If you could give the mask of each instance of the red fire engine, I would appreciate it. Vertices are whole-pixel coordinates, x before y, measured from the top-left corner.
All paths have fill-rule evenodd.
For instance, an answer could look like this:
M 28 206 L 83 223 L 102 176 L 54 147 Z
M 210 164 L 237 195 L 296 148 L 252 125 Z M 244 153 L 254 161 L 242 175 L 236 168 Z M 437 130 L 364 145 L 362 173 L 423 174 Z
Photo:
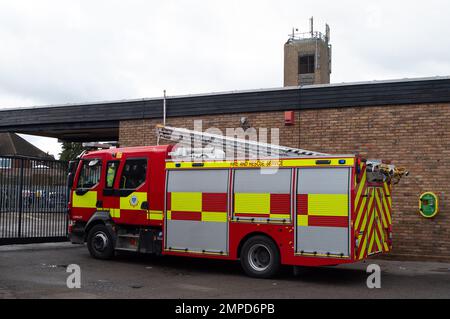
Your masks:
M 407 171 L 375 161 L 367 161 L 355 155 L 328 155 L 264 143 L 265 147 L 278 152 L 279 158 L 269 157 L 262 159 L 205 159 L 205 153 L 195 159 L 191 152 L 189 160 L 179 160 L 174 156 L 183 152 L 171 145 L 117 148 L 85 152 L 78 161 L 72 163 L 69 178 L 71 189 L 69 208 L 70 214 L 70 236 L 73 243 L 87 243 L 90 254 L 96 258 L 107 259 L 113 257 L 115 252 L 123 250 L 144 253 L 233 260 L 239 260 L 245 272 L 250 276 L 267 278 L 275 274 L 281 264 L 309 266 L 334 265 L 359 261 L 371 255 L 390 251 L 392 247 L 391 185 Z M 167 127 L 158 127 L 160 137 L 176 132 L 211 142 L 212 138 L 204 133 Z M 261 144 L 232 138 L 234 145 L 242 145 L 249 153 Z M 212 137 L 221 144 L 226 138 Z

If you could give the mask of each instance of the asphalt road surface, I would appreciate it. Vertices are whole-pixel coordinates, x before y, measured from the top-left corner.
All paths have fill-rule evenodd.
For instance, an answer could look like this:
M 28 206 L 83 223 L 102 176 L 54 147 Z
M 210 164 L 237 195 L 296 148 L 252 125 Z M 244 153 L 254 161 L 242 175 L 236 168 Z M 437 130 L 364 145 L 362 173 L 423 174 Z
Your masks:
M 240 298 L 450 298 L 450 263 L 429 263 L 377 260 L 373 259 L 368 261 L 351 265 L 315 268 L 305 271 L 299 276 L 294 276 L 290 267 L 286 267 L 277 278 L 264 280 L 246 277 L 242 272 L 239 263 L 174 257 L 153 257 L 129 254 L 122 254 L 110 261 L 102 261 L 91 258 L 85 246 L 73 245 L 69 243 L 57 243 L 9 246 L 0 246 L 0 298 Z M 381 288 L 368 289 L 366 283 L 367 277 L 366 268 L 369 263 L 375 263 L 381 266 Z M 78 264 L 81 268 L 81 288 L 67 289 L 66 280 L 70 274 L 65 271 L 68 264 Z

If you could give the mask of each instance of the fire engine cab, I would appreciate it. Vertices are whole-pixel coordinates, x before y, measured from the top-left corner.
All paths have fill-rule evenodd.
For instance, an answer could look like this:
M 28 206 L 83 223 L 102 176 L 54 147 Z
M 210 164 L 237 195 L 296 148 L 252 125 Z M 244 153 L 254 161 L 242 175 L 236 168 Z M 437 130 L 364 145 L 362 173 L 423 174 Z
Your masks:
M 204 157 L 178 161 L 174 155 L 179 154 L 171 144 L 140 147 L 116 148 L 85 152 L 77 161 L 71 163 L 69 212 L 70 218 L 69 232 L 72 243 L 86 243 L 90 253 L 94 258 L 111 259 L 117 251 L 121 251 L 231 260 L 239 260 L 245 272 L 251 276 L 265 278 L 275 275 L 280 265 L 317 266 L 357 262 L 371 255 L 389 252 L 392 247 L 392 183 L 407 173 L 383 162 L 365 160 L 355 155 L 326 155 L 302 150 L 278 147 L 280 158 L 248 159 L 209 159 Z M 235 139 L 233 143 L 243 143 L 247 150 L 252 148 L 248 141 Z M 170 127 L 160 127 L 160 131 L 170 131 Z M 183 130 L 191 135 L 193 131 Z

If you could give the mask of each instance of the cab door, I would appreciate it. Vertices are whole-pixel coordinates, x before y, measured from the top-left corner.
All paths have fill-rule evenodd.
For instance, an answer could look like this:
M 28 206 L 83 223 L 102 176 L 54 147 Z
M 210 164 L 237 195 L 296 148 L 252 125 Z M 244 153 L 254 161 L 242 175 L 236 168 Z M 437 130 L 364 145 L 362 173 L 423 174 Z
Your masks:
M 111 217 L 116 221 L 116 219 L 120 218 L 120 198 L 117 192 L 114 187 L 118 178 L 118 172 L 120 165 L 120 160 L 112 160 L 106 161 L 105 168 L 105 177 L 103 193 L 103 209 L 109 212 Z
M 139 225 L 144 225 L 148 223 L 147 215 L 149 204 L 148 206 L 149 172 L 149 158 L 146 156 L 134 157 L 136 156 L 126 156 L 124 153 L 119 170 L 119 178 L 116 178 L 114 195 L 119 198 L 119 210 L 115 212 L 115 218 L 119 220 L 121 223 Z
M 88 221 L 98 208 L 101 208 L 103 195 L 101 191 L 104 176 L 102 176 L 103 158 L 101 156 L 93 158 L 84 159 L 80 162 L 75 187 L 72 191 L 72 204 L 71 217 L 76 220 L 81 220 Z

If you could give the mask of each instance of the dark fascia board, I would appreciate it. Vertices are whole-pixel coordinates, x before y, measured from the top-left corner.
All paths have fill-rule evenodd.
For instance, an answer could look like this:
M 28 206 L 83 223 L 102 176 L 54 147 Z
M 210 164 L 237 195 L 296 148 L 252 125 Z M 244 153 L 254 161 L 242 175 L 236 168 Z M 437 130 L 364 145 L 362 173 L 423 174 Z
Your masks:
M 435 103 L 450 102 L 450 77 L 425 78 L 351 83 L 317 85 L 257 90 L 214 93 L 195 95 L 167 97 L 167 117 L 186 116 L 195 116 L 240 113 L 345 107 Z M 100 122 L 117 122 L 123 120 L 131 120 L 149 118 L 162 118 L 163 98 L 143 99 L 89 103 L 0 110 L 0 130 L 18 128 L 16 127 L 50 124 L 71 124 L 75 126 L 79 123 L 90 121 L 88 125 Z

